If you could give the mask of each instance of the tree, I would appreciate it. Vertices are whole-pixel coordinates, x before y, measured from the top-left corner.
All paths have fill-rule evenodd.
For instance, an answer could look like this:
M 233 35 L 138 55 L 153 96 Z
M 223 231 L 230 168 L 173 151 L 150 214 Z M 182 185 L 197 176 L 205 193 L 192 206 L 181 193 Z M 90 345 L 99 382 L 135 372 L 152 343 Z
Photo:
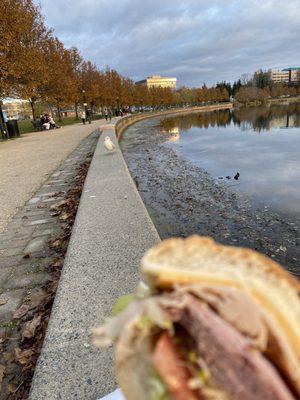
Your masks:
M 196 100 L 196 93 L 192 89 L 185 87 L 183 87 L 178 90 L 181 98 L 181 105 L 188 105 L 193 104 Z
M 146 85 L 135 85 L 133 91 L 133 104 L 138 106 L 141 107 L 144 105 L 152 104 L 151 103 L 148 89 Z
M 245 86 L 250 84 L 252 80 L 252 79 L 249 73 L 243 73 L 240 78 L 239 80 L 241 83 L 241 85 Z
M 269 92 L 267 90 L 254 87 L 250 86 L 248 87 L 246 86 L 240 88 L 235 97 L 237 101 L 241 103 L 246 104 L 250 102 L 265 102 L 269 96 Z
M 260 71 L 256 71 L 253 76 L 253 85 L 257 87 L 263 89 L 267 87 L 270 87 L 272 83 L 271 78 L 271 74 L 269 71 L 265 71 L 259 70 Z
M 232 95 L 235 96 L 235 95 L 242 86 L 241 80 L 239 78 L 239 80 L 233 83 L 232 90 Z
M 218 88 L 222 90 L 224 90 L 225 89 L 230 96 L 232 94 L 232 90 L 231 83 L 229 82 L 224 81 L 222 82 L 218 82 L 216 86 L 216 88 Z M 225 93 L 224 91 L 223 93 Z
M 47 81 L 41 89 L 43 98 L 51 104 L 56 106 L 59 119 L 61 121 L 61 106 L 73 103 L 76 96 L 76 80 L 73 69 L 71 51 L 65 49 L 62 43 L 56 38 L 50 38 L 47 42 L 46 55 L 45 53 L 47 69 Z
M 70 54 L 73 72 L 75 89 L 74 94 L 74 104 L 76 119 L 78 119 L 78 105 L 80 101 L 81 97 L 82 84 L 81 81 L 81 71 L 83 62 L 83 58 L 80 53 L 76 47 L 72 47 L 70 50 Z
M 0 6 L 0 97 L 11 95 L 18 96 L 29 99 L 34 117 L 34 104 L 39 96 L 38 89 L 45 82 L 45 66 L 43 46 L 51 34 L 45 27 L 39 8 L 33 4 L 31 0 L 2 0 Z

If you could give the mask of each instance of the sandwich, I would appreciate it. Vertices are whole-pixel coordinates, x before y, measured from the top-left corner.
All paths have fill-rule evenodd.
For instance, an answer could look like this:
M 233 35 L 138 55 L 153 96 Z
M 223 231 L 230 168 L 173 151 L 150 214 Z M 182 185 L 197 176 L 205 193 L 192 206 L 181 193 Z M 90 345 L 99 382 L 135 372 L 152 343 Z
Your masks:
M 115 364 L 118 381 L 126 400 L 300 400 L 300 284 L 298 280 L 270 259 L 252 250 L 219 245 L 209 238 L 192 236 L 186 239 L 173 238 L 164 241 L 146 252 L 141 263 L 142 276 L 151 292 L 141 296 L 140 290 L 135 297 L 119 315 L 107 321 L 105 325 L 93 330 L 93 342 L 99 346 L 115 343 Z

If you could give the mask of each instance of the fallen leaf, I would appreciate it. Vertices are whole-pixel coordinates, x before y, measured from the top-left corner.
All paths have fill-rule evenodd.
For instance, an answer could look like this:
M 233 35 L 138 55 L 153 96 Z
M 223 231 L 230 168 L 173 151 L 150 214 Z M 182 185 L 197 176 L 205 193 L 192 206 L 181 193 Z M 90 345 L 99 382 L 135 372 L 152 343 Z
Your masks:
M 13 353 L 9 352 L 5 352 L 4 351 L 3 356 L 5 360 L 5 361 L 9 362 L 13 362 L 14 361 L 14 357 Z
M 26 338 L 30 338 L 34 337 L 36 329 L 40 324 L 41 322 L 41 316 L 39 315 L 37 316 L 36 314 L 33 319 L 25 323 L 24 326 L 22 333 L 22 341 Z
M 30 309 L 34 308 L 40 305 L 48 296 L 48 295 L 45 291 L 41 290 L 40 291 L 31 295 L 29 301 L 30 299 L 29 307 L 30 305 Z
M 49 197 L 57 197 L 62 195 L 66 193 L 62 191 L 60 191 L 58 192 L 52 193 L 54 194 Z
M 8 387 L 7 388 L 9 393 L 15 393 L 16 389 L 17 391 L 17 386 L 13 384 L 8 384 Z
M 62 245 L 63 241 L 61 239 L 58 239 L 54 240 L 54 241 L 50 243 L 50 248 L 54 249 L 58 249 L 58 248 L 62 247 Z
M 72 213 L 70 213 L 64 212 L 59 218 L 59 219 L 64 221 L 72 217 Z
M 19 307 L 16 311 L 13 312 L 13 317 L 14 319 L 18 319 L 22 317 L 29 311 L 30 307 L 28 304 L 23 304 L 23 305 Z
M 55 293 L 57 289 L 58 284 L 58 280 L 54 279 L 56 280 L 52 280 L 48 282 L 47 287 L 48 292 L 53 293 Z
M 24 365 L 28 363 L 31 356 L 34 355 L 34 351 L 31 349 L 27 349 L 22 351 L 20 348 L 15 348 L 15 357 L 16 361 L 23 365 Z
M 5 305 L 7 302 L 8 301 L 2 298 L 0 298 L 0 306 Z
M 67 198 L 67 199 L 60 201 L 62 202 L 56 203 L 50 207 L 50 210 L 52 210 L 56 211 L 66 206 L 70 207 L 74 205 L 74 200 L 70 198 Z
M 0 385 L 3 379 L 4 375 L 4 374 L 6 367 L 4 365 L 0 365 Z
M 63 265 L 64 260 L 63 259 L 59 259 L 57 260 L 51 265 L 53 268 L 62 267 Z
M 286 252 L 287 250 L 287 248 L 283 245 L 282 244 L 279 248 L 282 252 Z
M 53 217 L 60 215 L 61 211 L 54 211 L 49 214 Z

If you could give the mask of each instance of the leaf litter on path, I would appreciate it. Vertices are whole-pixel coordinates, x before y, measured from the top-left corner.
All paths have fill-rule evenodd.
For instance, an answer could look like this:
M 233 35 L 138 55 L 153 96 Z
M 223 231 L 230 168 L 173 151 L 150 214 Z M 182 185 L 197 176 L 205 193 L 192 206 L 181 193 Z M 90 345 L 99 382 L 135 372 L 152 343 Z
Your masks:
M 12 341 L 7 336 L 1 339 L 4 350 L 2 353 L 4 363 L 0 365 L 0 388 L 2 379 L 2 391 L 5 390 L 5 398 L 8 400 L 27 400 L 34 371 L 35 366 L 41 350 L 47 327 L 53 302 L 57 288 L 69 239 L 71 235 L 73 225 L 82 189 L 90 163 L 84 162 L 78 169 L 74 184 L 65 195 L 65 199 L 51 207 L 50 214 L 56 212 L 62 228 L 62 234 L 58 237 L 54 237 L 49 241 L 48 245 L 55 253 L 53 260 L 44 268 L 52 277 L 37 291 L 31 293 L 20 307 L 13 312 L 13 318 L 16 323 L 10 334 Z M 7 366 L 12 367 L 15 372 L 10 374 L 9 379 L 7 378 L 5 373 Z M 0 297 L 0 305 L 6 304 L 6 300 Z

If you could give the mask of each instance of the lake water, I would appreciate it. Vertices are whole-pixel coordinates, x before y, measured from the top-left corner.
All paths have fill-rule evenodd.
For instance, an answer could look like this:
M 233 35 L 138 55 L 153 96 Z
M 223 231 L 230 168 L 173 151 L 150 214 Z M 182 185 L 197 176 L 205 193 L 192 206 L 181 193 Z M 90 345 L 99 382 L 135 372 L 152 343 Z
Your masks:
M 177 154 L 181 158 L 208 171 L 215 179 L 246 195 L 258 204 L 269 206 L 277 211 L 298 216 L 300 215 L 300 103 L 281 105 L 274 105 L 262 107 L 243 108 L 234 110 L 222 110 L 214 112 L 194 114 L 183 116 L 166 118 L 161 121 L 159 127 L 161 134 L 166 134 L 165 146 L 170 146 Z M 240 175 L 238 180 L 232 179 L 238 171 Z
M 200 113 L 174 117 L 157 117 L 144 120 L 132 125 L 124 132 L 121 147 L 130 172 L 159 234 L 162 239 L 173 236 L 186 237 L 192 234 L 210 236 L 220 243 L 239 246 L 249 247 L 269 256 L 283 265 L 296 275 L 300 276 L 300 156 L 300 104 L 286 105 Z M 240 175 L 238 180 L 232 179 L 238 171 Z

